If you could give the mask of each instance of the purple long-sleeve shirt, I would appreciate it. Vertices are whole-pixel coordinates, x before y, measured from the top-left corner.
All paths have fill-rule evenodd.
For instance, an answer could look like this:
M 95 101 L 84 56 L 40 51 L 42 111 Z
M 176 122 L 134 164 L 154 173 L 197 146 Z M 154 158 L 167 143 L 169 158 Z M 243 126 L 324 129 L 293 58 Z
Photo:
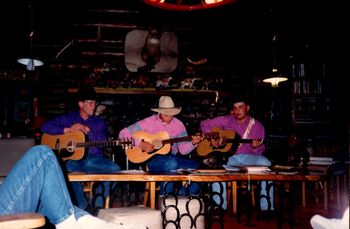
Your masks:
M 78 111 L 74 111 L 76 112 L 72 112 L 58 116 L 46 122 L 42 125 L 41 130 L 44 133 L 55 135 L 64 133 L 64 128 L 69 128 L 74 124 L 79 123 L 87 126 L 91 129 L 88 133 L 88 141 L 96 141 L 107 140 L 108 133 L 107 128 L 102 118 L 95 116 L 91 116 L 85 120 L 81 117 Z M 95 155 L 102 155 L 103 153 L 102 148 L 96 147 L 89 147 L 89 153 Z
M 248 116 L 243 124 L 237 122 L 233 115 L 226 115 L 224 116 L 219 116 L 215 118 L 203 120 L 200 125 L 202 132 L 206 133 L 212 131 L 213 127 L 217 127 L 223 130 L 233 130 L 237 134 L 242 137 L 248 125 L 251 118 L 252 117 Z M 262 124 L 258 120 L 254 119 L 254 123 L 246 139 L 265 139 L 265 130 Z M 262 155 L 265 149 L 264 143 L 254 149 L 250 143 L 244 143 L 237 149 L 236 154 L 247 154 Z
M 119 138 L 131 138 L 135 132 L 139 131 L 143 131 L 148 133 L 152 135 L 162 131 L 166 131 L 169 135 L 170 139 L 183 137 L 187 136 L 187 132 L 185 126 L 180 120 L 175 117 L 172 120 L 169 124 L 164 123 L 160 118 L 158 114 L 156 114 L 139 121 L 121 130 L 119 134 Z M 196 146 L 189 141 L 183 141 L 181 142 L 173 143 L 171 151 L 173 155 L 179 153 L 185 155 L 191 152 Z M 140 141 L 139 139 L 135 139 L 135 146 L 139 145 Z

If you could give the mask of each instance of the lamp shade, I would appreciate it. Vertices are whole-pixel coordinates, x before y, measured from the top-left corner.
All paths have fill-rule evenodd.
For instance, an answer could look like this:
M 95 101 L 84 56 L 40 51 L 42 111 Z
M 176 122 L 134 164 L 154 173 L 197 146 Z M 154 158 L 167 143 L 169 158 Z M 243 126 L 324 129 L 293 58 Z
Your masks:
M 278 87 L 278 84 L 281 82 L 287 81 L 288 79 L 287 77 L 279 76 L 274 76 L 276 77 L 272 77 L 264 79 L 263 82 L 267 83 L 271 83 L 271 86 L 274 87 Z
M 30 58 L 21 58 L 16 61 L 19 63 L 25 65 L 28 71 L 34 71 L 36 66 L 42 66 L 44 63 L 42 61 Z
M 30 4 L 28 7 L 30 11 L 30 30 L 31 32 L 29 34 L 29 45 L 30 50 L 29 57 L 17 59 L 17 62 L 26 66 L 26 69 L 29 71 L 34 71 L 36 66 L 42 66 L 44 63 L 41 61 L 36 59 L 30 58 L 33 57 L 33 46 L 34 28 L 33 24 L 34 18 L 33 20 L 34 15 L 33 10 L 33 6 Z
M 271 83 L 271 86 L 274 87 L 278 87 L 279 83 L 282 82 L 287 81 L 288 79 L 288 78 L 278 73 L 277 65 L 276 48 L 276 41 L 277 37 L 276 33 L 273 37 L 272 42 L 272 47 L 273 63 L 272 74 L 264 79 L 263 78 L 263 82 L 267 83 Z

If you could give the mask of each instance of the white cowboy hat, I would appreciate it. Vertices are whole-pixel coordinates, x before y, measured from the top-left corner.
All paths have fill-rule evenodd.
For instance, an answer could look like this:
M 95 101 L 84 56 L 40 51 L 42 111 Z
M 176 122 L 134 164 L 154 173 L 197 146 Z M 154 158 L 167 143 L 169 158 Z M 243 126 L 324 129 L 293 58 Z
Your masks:
M 167 96 L 161 96 L 159 100 L 159 108 L 152 108 L 151 110 L 162 114 L 169 115 L 176 115 L 180 113 L 181 111 L 181 107 L 175 107 L 174 103 L 171 97 Z

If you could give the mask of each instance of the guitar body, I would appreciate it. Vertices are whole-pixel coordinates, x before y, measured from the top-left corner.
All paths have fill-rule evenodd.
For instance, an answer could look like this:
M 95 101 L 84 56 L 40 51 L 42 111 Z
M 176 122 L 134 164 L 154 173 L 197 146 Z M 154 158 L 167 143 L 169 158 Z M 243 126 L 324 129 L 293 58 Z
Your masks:
M 169 135 L 166 131 L 162 131 L 155 134 L 150 134 L 146 132 L 142 131 L 139 131 L 134 133 L 133 138 L 141 141 L 143 140 L 152 143 L 155 147 L 155 151 L 148 153 L 144 152 L 138 147 L 127 148 L 125 151 L 128 160 L 134 163 L 141 163 L 146 161 L 155 155 L 164 155 L 169 153 L 171 149 L 171 144 L 170 142 L 165 144 L 163 144 L 164 140 L 169 140 Z
M 78 131 L 76 132 L 68 133 L 60 135 L 56 135 L 44 134 L 43 135 L 41 139 L 41 143 L 42 145 L 46 145 L 48 146 L 55 151 L 57 151 L 58 155 L 63 159 L 61 160 L 79 160 L 83 158 L 85 154 L 85 148 L 83 147 L 77 147 L 77 144 L 86 142 L 85 141 L 85 136 L 83 132 Z
M 235 139 L 235 132 L 232 130 L 223 130 L 219 128 L 216 127 L 212 129 L 212 132 L 218 133 L 219 134 L 219 138 L 225 138 L 229 141 L 225 145 L 219 148 L 213 147 L 210 139 L 205 139 L 197 145 L 197 154 L 200 156 L 206 156 L 212 152 L 222 152 L 224 153 L 229 152 L 229 151 L 232 147 L 233 143 L 232 140 Z

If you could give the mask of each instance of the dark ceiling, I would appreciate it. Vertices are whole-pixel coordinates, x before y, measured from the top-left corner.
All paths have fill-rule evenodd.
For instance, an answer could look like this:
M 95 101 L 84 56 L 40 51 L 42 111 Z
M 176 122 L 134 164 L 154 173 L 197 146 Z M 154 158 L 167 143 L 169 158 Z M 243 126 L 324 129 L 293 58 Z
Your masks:
M 105 65 L 112 66 L 117 70 L 125 69 L 124 58 L 124 40 L 127 33 L 134 29 L 146 29 L 151 25 L 155 25 L 167 30 L 175 32 L 178 37 L 179 45 L 179 63 L 183 62 L 187 56 L 195 59 L 208 58 L 207 66 L 214 68 L 219 67 L 235 75 L 252 75 L 271 69 L 272 59 L 272 40 L 273 34 L 277 33 L 277 53 L 279 68 L 286 72 L 291 57 L 298 60 L 306 58 L 319 63 L 329 63 L 337 59 L 345 44 L 342 34 L 345 17 L 341 12 L 342 7 L 330 1 L 266 0 L 241 0 L 236 3 L 223 7 L 199 11 L 178 12 L 163 10 L 146 5 L 140 0 L 96 0 L 24 1 L 15 0 L 1 2 L 0 21 L 1 25 L 0 48 L 1 68 L 22 68 L 15 59 L 25 56 L 29 53 L 30 14 L 29 4 L 33 6 L 34 52 L 45 64 L 41 69 L 48 72 L 55 72 L 60 71 L 66 73 L 73 69 Z

